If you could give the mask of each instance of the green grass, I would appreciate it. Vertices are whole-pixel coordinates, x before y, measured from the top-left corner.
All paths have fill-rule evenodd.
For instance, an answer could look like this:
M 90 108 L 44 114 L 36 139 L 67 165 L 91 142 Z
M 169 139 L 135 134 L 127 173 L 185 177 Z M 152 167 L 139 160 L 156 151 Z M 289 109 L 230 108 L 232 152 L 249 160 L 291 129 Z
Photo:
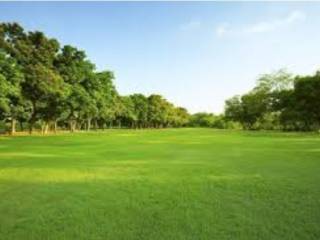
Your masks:
M 169 130 L 111 130 L 100 133 L 85 133 L 50 136 L 0 137 L 0 240 L 18 239 L 29 240 L 64 239 L 86 240 L 149 239 L 177 240 L 196 239 L 246 239 L 320 239 L 320 137 L 315 134 L 277 133 L 222 131 L 207 129 L 173 129 Z

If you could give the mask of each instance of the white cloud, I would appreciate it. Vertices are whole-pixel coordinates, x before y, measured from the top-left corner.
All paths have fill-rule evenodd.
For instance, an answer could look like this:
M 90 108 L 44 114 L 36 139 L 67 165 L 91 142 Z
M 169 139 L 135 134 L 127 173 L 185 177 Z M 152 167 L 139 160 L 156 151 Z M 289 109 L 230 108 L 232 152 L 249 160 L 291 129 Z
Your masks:
M 225 23 L 220 25 L 216 28 L 216 32 L 217 36 L 221 37 L 226 34 L 227 34 L 229 30 L 228 29 L 229 24 Z
M 300 11 L 295 11 L 291 13 L 286 20 L 287 23 L 291 23 L 297 21 L 301 21 L 302 19 L 302 21 L 306 19 L 306 17 L 305 13 L 304 13 Z
M 275 31 L 275 30 L 286 27 L 300 21 L 304 21 L 306 19 L 306 15 L 303 12 L 299 11 L 294 11 L 290 13 L 286 17 L 273 20 L 269 21 L 264 21 L 252 24 L 250 24 L 244 27 L 239 29 L 235 28 L 231 28 L 228 24 L 223 24 L 219 25 L 216 29 L 216 34 L 220 37 L 227 34 L 234 34 L 232 35 L 244 34 L 263 33 Z
M 297 11 L 293 11 L 286 17 L 281 19 L 277 19 L 272 21 L 260 22 L 247 27 L 243 30 L 244 32 L 251 33 L 260 33 L 273 31 L 280 28 L 285 27 L 292 24 L 296 22 L 305 20 L 306 16 L 303 12 Z
M 186 23 L 182 25 L 181 25 L 180 29 L 181 27 L 181 30 L 185 31 L 198 29 L 201 25 L 201 23 L 202 22 L 193 20 L 191 21 Z

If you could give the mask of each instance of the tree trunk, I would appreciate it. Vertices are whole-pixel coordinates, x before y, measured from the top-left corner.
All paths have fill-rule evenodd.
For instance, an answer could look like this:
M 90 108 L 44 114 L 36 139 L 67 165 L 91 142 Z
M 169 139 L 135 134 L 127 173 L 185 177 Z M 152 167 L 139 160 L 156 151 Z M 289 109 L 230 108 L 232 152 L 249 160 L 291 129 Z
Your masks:
M 24 131 L 23 122 L 21 121 L 19 121 L 20 127 L 20 131 L 24 132 L 22 131 Z
M 54 123 L 54 132 L 56 135 L 57 131 L 57 120 L 55 120 Z
M 32 134 L 35 122 L 35 121 L 34 117 L 32 117 L 29 122 L 29 134 Z
M 88 118 L 87 121 L 87 131 L 90 131 L 91 127 L 91 118 Z
M 42 133 L 47 134 L 48 132 L 49 126 L 49 122 L 47 121 L 46 120 L 44 127 L 44 132 Z
M 16 119 L 12 118 L 11 121 L 11 129 L 10 134 L 13 135 L 16 133 Z
M 94 119 L 94 129 L 97 130 L 98 128 L 98 124 L 97 119 Z
M 70 120 L 69 123 L 70 127 L 70 131 L 73 132 L 75 131 L 76 125 L 76 121 L 74 120 Z
M 36 105 L 35 101 L 32 101 L 32 113 L 31 117 L 29 121 L 29 134 L 32 134 L 35 122 L 36 122 Z
M 42 122 L 41 125 L 41 133 L 44 134 L 45 124 L 45 122 Z
M 31 135 L 33 131 L 33 123 L 31 122 L 29 122 L 29 134 Z
M 73 122 L 73 128 L 72 132 L 75 132 L 77 129 L 77 122 L 75 119 Z

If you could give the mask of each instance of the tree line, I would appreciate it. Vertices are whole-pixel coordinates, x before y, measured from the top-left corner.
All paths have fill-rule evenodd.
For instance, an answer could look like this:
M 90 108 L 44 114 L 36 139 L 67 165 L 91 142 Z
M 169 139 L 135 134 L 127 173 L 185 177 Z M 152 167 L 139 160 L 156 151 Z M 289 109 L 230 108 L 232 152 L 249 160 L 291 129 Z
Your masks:
M 0 23 L 0 130 L 5 130 L 13 134 L 17 131 L 27 130 L 31 133 L 35 129 L 44 133 L 61 129 L 70 131 L 111 128 L 152 128 L 175 127 L 207 127 L 224 129 L 229 128 L 245 129 L 298 130 L 303 131 L 316 130 L 320 129 L 320 72 L 310 76 L 294 76 L 284 70 L 262 75 L 258 78 L 256 86 L 250 91 L 243 95 L 238 95 L 226 100 L 224 113 L 219 115 L 204 112 L 191 114 L 184 108 L 175 106 L 159 94 L 152 94 L 148 96 L 139 93 L 121 97 L 114 84 L 114 73 L 108 70 L 102 71 L 96 71 L 95 65 L 87 58 L 85 52 L 69 45 L 62 46 L 56 39 L 50 38 L 40 31 L 25 31 L 18 23 Z
M 36 128 L 40 129 L 45 133 L 51 130 L 55 131 L 59 128 L 74 131 L 80 129 L 90 130 L 92 128 L 120 127 L 143 128 L 152 127 L 156 128 L 165 127 L 179 127 L 187 125 L 189 114 L 185 108 L 175 106 L 160 95 L 154 94 L 147 96 L 140 94 L 135 94 L 128 96 L 120 96 L 113 83 L 114 77 L 113 73 L 109 70 L 97 72 L 94 64 L 87 59 L 85 52 L 69 45 L 63 46 L 55 39 L 47 37 L 44 33 L 37 31 L 26 32 L 18 23 L 0 23 L 0 121 L 10 123 L 10 132 L 14 134 L 17 128 L 22 131 L 27 127 L 31 133 Z
M 307 76 L 294 76 L 283 69 L 269 74 L 264 74 L 259 78 L 255 87 L 247 93 L 241 96 L 239 95 L 227 100 L 225 104 L 225 118 L 234 121 L 239 122 L 244 129 L 253 129 L 307 131 L 320 130 L 320 70 L 313 75 Z

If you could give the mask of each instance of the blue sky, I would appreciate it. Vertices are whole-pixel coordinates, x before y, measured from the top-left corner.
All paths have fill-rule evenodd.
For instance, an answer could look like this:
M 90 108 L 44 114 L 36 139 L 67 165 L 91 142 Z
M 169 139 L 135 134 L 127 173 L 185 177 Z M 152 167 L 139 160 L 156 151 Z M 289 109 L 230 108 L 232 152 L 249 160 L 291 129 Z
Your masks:
M 258 76 L 284 67 L 296 74 L 311 74 L 320 68 L 320 3 L 300 3 L 224 2 L 75 2 L 0 2 L 0 21 L 17 21 L 27 30 L 41 30 L 51 37 L 55 37 L 63 44 L 70 44 L 86 51 L 89 59 L 95 63 L 98 70 L 108 69 L 115 72 L 117 88 L 122 95 L 138 92 L 146 94 L 159 93 L 174 103 L 185 107 L 192 112 L 205 111 L 218 113 L 223 111 L 224 100 L 236 94 L 242 94 L 253 87 Z

